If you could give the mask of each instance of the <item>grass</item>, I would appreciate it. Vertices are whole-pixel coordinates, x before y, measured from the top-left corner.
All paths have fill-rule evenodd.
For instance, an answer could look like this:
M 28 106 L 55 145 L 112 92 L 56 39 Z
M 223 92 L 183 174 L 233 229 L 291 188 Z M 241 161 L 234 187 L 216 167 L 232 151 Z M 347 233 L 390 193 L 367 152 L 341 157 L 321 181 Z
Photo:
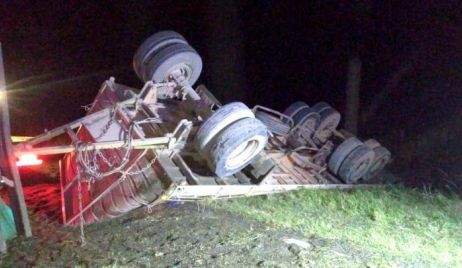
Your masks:
M 448 197 L 438 193 L 427 193 L 417 190 L 400 187 L 381 187 L 368 190 L 359 190 L 351 192 L 333 191 L 297 191 L 289 194 L 275 195 L 268 197 L 256 197 L 215 203 L 218 207 L 280 227 L 301 231 L 305 235 L 309 237 L 320 237 L 324 239 L 350 243 L 352 247 L 371 252 L 372 256 L 367 262 L 367 266 L 382 265 L 400 265 L 441 267 L 452 266 L 462 266 L 462 201 L 456 197 Z
M 198 266 L 223 267 L 332 267 L 462 267 L 462 201 L 456 197 L 449 197 L 436 193 L 431 194 L 416 190 L 395 186 L 348 192 L 338 191 L 301 191 L 269 196 L 217 201 L 206 204 L 209 208 L 190 204 L 158 210 L 148 217 L 143 210 L 139 210 L 120 218 L 85 227 L 85 232 L 88 243 L 84 248 L 80 246 L 78 228 L 64 227 L 48 221 L 40 215 L 31 216 L 34 238 L 20 237 L 9 241 L 9 255 L 0 257 L 0 267 L 25 266 L 57 267 L 66 266 L 95 266 L 118 267 L 157 266 L 163 264 L 172 266 L 181 261 L 180 267 Z M 287 238 L 301 240 L 311 245 L 305 249 L 284 243 Z M 223 209 L 212 210 L 213 206 Z

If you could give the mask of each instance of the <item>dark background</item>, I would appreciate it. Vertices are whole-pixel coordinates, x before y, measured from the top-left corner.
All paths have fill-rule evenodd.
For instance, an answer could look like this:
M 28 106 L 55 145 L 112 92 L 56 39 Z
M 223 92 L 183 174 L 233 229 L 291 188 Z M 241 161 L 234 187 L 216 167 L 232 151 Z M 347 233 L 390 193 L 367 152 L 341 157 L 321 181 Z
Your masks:
M 18 135 L 34 135 L 83 116 L 85 111 L 80 106 L 91 103 L 103 81 L 113 75 L 119 83 L 135 87 L 143 86 L 131 68 L 133 54 L 144 39 L 159 30 L 174 30 L 182 33 L 204 59 L 204 68 L 198 84 L 203 82 L 224 102 L 240 100 L 251 106 L 259 104 L 282 110 L 296 100 L 303 100 L 309 104 L 322 100 L 330 103 L 343 113 L 348 60 L 356 55 L 362 60 L 361 103 L 361 136 L 381 136 L 391 148 L 398 150 L 397 143 L 405 143 L 444 124 L 455 125 L 460 121 L 459 111 L 462 100 L 462 27 L 459 1 L 314 1 L 310 3 L 285 1 L 263 1 L 262 2 L 211 1 L 18 1 L 0 4 L 0 38 L 3 48 L 7 81 L 10 86 L 8 95 L 12 117 L 12 132 Z M 370 111 L 370 103 L 377 103 L 377 109 Z M 444 144 L 448 141 L 440 139 L 431 142 Z M 24 79 L 19 85 L 14 82 Z

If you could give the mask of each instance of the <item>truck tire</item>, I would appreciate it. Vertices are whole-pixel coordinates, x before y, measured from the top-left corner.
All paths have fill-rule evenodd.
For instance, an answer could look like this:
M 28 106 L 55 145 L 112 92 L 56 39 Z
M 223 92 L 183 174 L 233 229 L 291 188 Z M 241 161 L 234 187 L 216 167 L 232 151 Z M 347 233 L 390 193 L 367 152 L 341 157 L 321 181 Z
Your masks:
M 309 105 L 302 101 L 297 101 L 290 105 L 284 112 L 287 116 L 292 117 L 298 112 L 300 108 L 307 107 L 309 107 Z
M 363 143 L 358 139 L 354 137 L 352 137 L 342 142 L 334 151 L 331 155 L 328 162 L 328 167 L 330 171 L 334 174 L 338 175 L 338 171 L 341 165 L 347 156 L 355 149 Z
M 352 151 L 345 159 L 341 165 L 338 172 L 338 176 L 347 183 L 355 183 L 361 178 L 365 175 L 368 170 L 374 159 L 375 155 L 374 151 L 367 147 L 366 145 L 362 144 Z
M 196 134 L 195 140 L 195 144 L 199 151 L 202 152 L 210 141 L 220 132 L 227 127 L 233 123 L 239 120 L 246 118 L 253 118 L 255 117 L 252 111 L 244 104 L 240 102 L 235 102 L 224 105 L 220 108 L 211 115 L 200 127 Z
M 341 119 L 341 115 L 338 111 L 331 107 L 330 107 L 322 109 L 319 113 L 321 118 L 314 134 L 314 138 L 315 137 L 322 143 L 326 142 L 328 138 L 332 135 L 333 130 L 337 128 L 339 124 Z
M 374 149 L 381 146 L 381 145 L 377 140 L 373 139 L 369 139 L 365 141 L 364 144 L 370 148 L 370 149 Z
M 363 178 L 365 182 L 366 181 L 372 179 L 378 175 L 389 162 L 391 158 L 391 153 L 385 147 L 381 146 L 373 148 L 375 155 L 375 156 L 368 170 L 364 176 Z
M 312 109 L 318 112 L 319 113 L 320 113 L 325 110 L 329 108 L 333 108 L 328 103 L 324 102 L 319 102 L 315 104 L 312 107 Z
M 298 121 L 298 125 L 310 128 L 314 131 L 316 130 L 317 125 L 318 125 L 321 118 L 320 114 L 313 109 L 309 107 L 305 108 L 298 113 L 297 115 L 300 119 Z
M 176 43 L 164 47 L 160 49 L 146 60 L 146 67 L 143 75 L 143 79 L 145 82 L 151 80 L 155 82 L 161 82 L 168 81 L 170 73 L 176 69 L 181 69 L 184 73 L 186 78 L 192 86 L 197 81 L 202 69 L 202 60 L 198 53 L 189 45 L 181 43 Z
M 302 111 L 310 107 L 306 104 L 307 103 L 301 101 L 297 101 L 289 106 L 284 112 L 284 114 L 292 118 L 294 122 L 294 126 L 298 124 L 302 118 Z
M 271 132 L 277 135 L 286 136 L 289 134 L 291 128 L 289 124 L 284 122 L 285 121 L 291 121 L 288 119 L 284 120 L 278 117 L 272 115 L 268 113 L 261 111 L 256 111 L 255 113 L 255 117 L 261 121 L 268 129 Z
M 291 129 L 291 134 L 288 141 L 291 146 L 295 147 L 304 146 L 310 143 L 313 135 L 315 131 L 320 119 L 320 115 L 315 111 L 311 108 L 305 108 L 299 112 L 301 119 L 295 127 Z
M 220 177 L 229 176 L 241 170 L 251 162 L 264 148 L 268 139 L 268 131 L 265 125 L 255 118 L 244 118 L 232 124 L 226 128 L 211 141 L 206 158 L 209 166 L 214 173 Z
M 133 61 L 133 67 L 136 74 L 143 81 L 143 74 L 145 70 L 145 63 L 147 58 L 154 53 L 155 53 L 161 48 L 168 45 L 177 43 L 188 44 L 184 37 L 180 34 L 174 31 L 161 31 L 154 34 L 145 40 L 140 46 L 137 50 L 134 56 Z

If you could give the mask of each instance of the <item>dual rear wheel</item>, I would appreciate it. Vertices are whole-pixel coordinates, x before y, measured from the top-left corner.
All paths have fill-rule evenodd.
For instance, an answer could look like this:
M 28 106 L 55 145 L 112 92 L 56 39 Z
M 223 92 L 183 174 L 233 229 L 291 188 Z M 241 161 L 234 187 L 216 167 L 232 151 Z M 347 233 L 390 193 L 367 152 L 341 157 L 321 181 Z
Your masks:
M 140 79 L 145 82 L 149 81 L 160 82 L 168 81 L 173 71 L 180 70 L 184 76 L 192 86 L 198 79 L 202 69 L 202 60 L 196 50 L 190 46 L 183 36 L 176 32 L 172 31 L 161 31 L 147 38 L 140 46 L 135 54 L 133 61 L 133 67 L 135 72 Z
M 290 144 L 295 147 L 307 145 L 311 141 L 319 145 L 325 144 L 339 124 L 341 119 L 341 114 L 328 104 L 324 102 L 320 102 L 311 107 L 304 102 L 299 101 L 294 103 L 285 110 L 284 114 L 292 118 L 294 122 L 294 126 L 291 132 L 289 139 Z
M 351 137 L 342 142 L 331 155 L 328 162 L 328 167 L 330 171 L 338 176 L 347 183 L 356 183 L 361 180 L 367 181 L 377 176 L 389 162 L 391 158 L 390 152 L 384 147 L 374 140 L 374 142 L 370 141 L 363 143 L 355 137 Z
M 254 117 L 254 115 L 250 109 L 242 103 L 238 102 L 234 102 L 225 105 L 211 115 L 201 126 L 196 133 L 195 144 L 199 152 L 203 155 L 206 160 L 208 165 L 213 172 L 220 177 L 229 176 L 241 170 L 251 162 L 264 148 L 268 139 L 268 130 L 262 122 Z

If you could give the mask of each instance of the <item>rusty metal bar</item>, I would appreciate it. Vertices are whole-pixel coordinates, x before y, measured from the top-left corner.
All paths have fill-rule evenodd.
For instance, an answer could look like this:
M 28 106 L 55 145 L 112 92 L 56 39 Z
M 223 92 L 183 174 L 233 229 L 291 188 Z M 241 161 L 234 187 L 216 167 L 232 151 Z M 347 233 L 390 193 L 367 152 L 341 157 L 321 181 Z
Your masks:
M 68 128 L 66 128 L 65 131 L 71 139 L 73 143 L 75 143 L 79 141 L 79 140 L 76 134 L 72 129 Z
M 173 201 L 177 200 L 186 201 L 193 201 L 203 199 L 223 199 L 230 198 L 245 197 L 278 193 L 284 193 L 289 191 L 305 189 L 310 190 L 345 190 L 361 188 L 368 188 L 373 187 L 376 185 L 368 184 L 288 184 L 275 184 L 273 185 L 183 185 L 174 187 L 165 193 L 163 197 L 164 200 L 169 200 Z
M 28 153 L 31 153 L 39 155 L 44 155 L 63 154 L 73 152 L 77 149 L 74 145 L 64 145 L 62 146 L 58 146 L 35 148 L 19 148 L 13 152 L 17 156 Z M 132 139 L 132 146 L 136 149 L 156 148 L 158 149 L 167 148 L 174 143 L 175 137 L 155 137 L 157 138 L 137 139 Z M 106 141 L 104 142 L 99 142 L 91 143 L 88 147 L 84 146 L 80 149 L 84 150 L 90 150 L 111 149 L 124 147 L 127 143 L 124 141 Z
M 61 194 L 60 192 L 61 198 L 61 206 L 63 218 L 63 221 L 65 224 L 66 220 L 66 212 L 65 214 L 66 209 L 65 207 L 66 203 L 64 197 L 64 192 L 66 192 L 62 189 L 64 189 L 64 170 L 62 160 L 59 160 L 58 165 L 59 163 L 59 172 L 60 184 Z
M 81 126 L 85 120 L 91 120 L 100 116 L 103 116 L 110 111 L 113 107 L 109 107 L 81 118 L 69 123 L 56 128 L 52 130 L 46 132 L 27 140 L 27 141 L 17 144 L 14 147 L 15 150 L 20 150 L 21 148 L 25 148 L 47 141 L 53 138 L 62 134 L 66 133 L 66 129 L 74 129 Z M 117 105 L 125 105 L 133 102 L 134 103 L 136 99 L 132 98 L 119 103 Z

